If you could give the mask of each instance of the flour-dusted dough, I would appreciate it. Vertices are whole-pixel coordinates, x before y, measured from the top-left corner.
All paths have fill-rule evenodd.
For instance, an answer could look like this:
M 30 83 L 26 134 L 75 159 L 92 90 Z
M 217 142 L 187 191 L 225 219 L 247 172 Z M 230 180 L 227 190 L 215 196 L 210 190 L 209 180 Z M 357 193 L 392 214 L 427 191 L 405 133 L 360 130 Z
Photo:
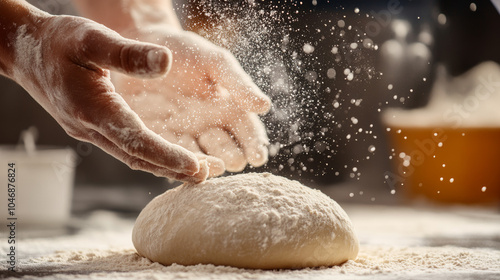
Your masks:
M 298 182 L 267 173 L 252 173 L 212 179 L 200 184 L 185 184 L 170 190 L 152 200 L 142 211 L 136 221 L 133 231 L 133 243 L 139 254 L 153 261 L 168 265 L 175 263 L 185 265 L 206 264 L 225 265 L 246 268 L 275 269 L 282 268 L 298 268 L 336 265 L 356 258 L 359 244 L 348 216 L 337 203 L 319 191 L 308 188 Z

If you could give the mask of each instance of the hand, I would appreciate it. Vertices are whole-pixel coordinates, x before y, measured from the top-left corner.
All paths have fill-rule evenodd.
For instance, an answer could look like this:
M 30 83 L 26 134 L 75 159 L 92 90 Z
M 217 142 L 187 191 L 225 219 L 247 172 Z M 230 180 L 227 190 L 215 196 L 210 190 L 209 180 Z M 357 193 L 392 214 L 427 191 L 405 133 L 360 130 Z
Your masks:
M 267 147 L 268 141 L 265 128 L 256 114 L 268 112 L 270 105 L 270 99 L 262 93 L 243 70 L 235 58 L 226 50 L 215 45 L 193 33 L 174 28 L 168 25 L 154 25 L 124 35 L 142 41 L 152 42 L 167 46 L 173 53 L 172 68 L 167 77 L 153 80 L 145 80 L 122 75 L 113 76 L 114 83 L 132 109 L 137 112 L 146 125 L 152 130 L 171 142 L 176 143 L 196 153 L 205 153 L 224 160 L 226 170 L 235 172 L 243 170 L 248 163 L 254 166 L 261 166 L 267 161 L 268 155 Z M 216 171 L 211 171 L 212 175 L 218 175 Z
M 208 176 L 208 165 L 213 165 L 215 169 L 221 169 L 222 163 L 212 158 L 206 158 L 201 161 L 195 154 L 177 145 L 170 143 L 149 129 L 116 91 L 111 81 L 109 69 L 136 77 L 149 78 L 164 76 L 171 64 L 171 54 L 167 48 L 151 44 L 141 43 L 121 37 L 118 33 L 92 21 L 76 17 L 47 15 L 40 18 L 36 26 L 24 25 L 17 29 L 15 44 L 15 60 L 10 76 L 21 85 L 51 114 L 70 136 L 93 143 L 132 168 L 179 180 L 201 182 Z

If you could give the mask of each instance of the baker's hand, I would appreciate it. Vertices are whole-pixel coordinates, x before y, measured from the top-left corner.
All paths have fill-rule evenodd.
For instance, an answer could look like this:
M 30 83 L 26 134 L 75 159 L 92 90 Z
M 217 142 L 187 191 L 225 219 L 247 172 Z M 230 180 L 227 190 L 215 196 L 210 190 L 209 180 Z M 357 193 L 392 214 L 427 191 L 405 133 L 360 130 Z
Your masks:
M 203 181 L 208 175 L 207 164 L 220 173 L 224 165 L 220 160 L 204 157 L 202 161 L 193 152 L 169 142 L 148 128 L 139 117 L 115 91 L 108 69 L 136 77 L 149 78 L 164 76 L 168 70 L 171 63 L 171 53 L 166 47 L 125 39 L 113 31 L 92 21 L 77 17 L 48 15 L 42 17 L 36 26 L 28 25 L 17 27 L 14 66 L 10 76 L 21 85 L 51 114 L 70 136 L 96 145 L 134 169 L 150 172 L 156 175 L 186 181 Z M 169 79 L 161 78 L 164 82 Z
M 271 103 L 269 98 L 263 94 L 233 56 L 226 50 L 215 45 L 193 33 L 173 28 L 167 25 L 156 25 L 124 35 L 142 41 L 152 42 L 169 47 L 173 54 L 172 68 L 167 77 L 151 80 L 146 80 L 117 74 L 113 80 L 118 90 L 133 110 L 137 112 L 148 127 L 172 143 L 176 143 L 194 152 L 208 154 L 223 160 L 228 171 L 242 171 L 248 163 L 254 166 L 260 166 L 267 162 L 268 156 L 267 146 L 268 140 L 264 125 L 256 114 L 268 112 Z

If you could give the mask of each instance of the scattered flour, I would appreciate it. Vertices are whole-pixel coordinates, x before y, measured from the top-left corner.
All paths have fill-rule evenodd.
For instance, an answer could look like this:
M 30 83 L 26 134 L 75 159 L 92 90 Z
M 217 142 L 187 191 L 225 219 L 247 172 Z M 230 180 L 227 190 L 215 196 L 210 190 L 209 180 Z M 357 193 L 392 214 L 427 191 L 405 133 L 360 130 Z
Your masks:
M 500 251 L 484 249 L 470 249 L 451 247 L 420 247 L 416 248 L 402 247 L 361 246 L 361 252 L 357 259 L 339 266 L 297 270 L 251 270 L 224 266 L 204 265 L 184 266 L 175 264 L 167 266 L 152 262 L 145 258 L 141 257 L 131 249 L 109 250 L 84 250 L 57 252 L 51 255 L 32 259 L 24 267 L 20 274 L 33 276 L 33 279 L 52 279 L 56 274 L 58 279 L 80 278 L 93 279 L 121 279 L 125 278 L 138 279 L 177 279 L 181 278 L 198 279 L 334 279 L 365 279 L 369 274 L 371 279 L 385 279 L 389 276 L 405 277 L 423 275 L 434 275 L 456 273 L 473 273 L 479 278 L 483 275 L 500 275 Z

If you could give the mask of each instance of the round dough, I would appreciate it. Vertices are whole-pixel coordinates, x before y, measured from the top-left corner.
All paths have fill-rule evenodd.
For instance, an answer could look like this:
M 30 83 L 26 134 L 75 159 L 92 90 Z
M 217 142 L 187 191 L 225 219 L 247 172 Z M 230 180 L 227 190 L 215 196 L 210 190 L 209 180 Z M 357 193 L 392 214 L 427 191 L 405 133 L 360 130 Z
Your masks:
M 210 264 L 263 269 L 298 268 L 336 265 L 356 258 L 358 252 L 359 244 L 348 216 L 338 204 L 320 191 L 311 189 L 297 182 L 267 173 L 251 173 L 211 179 L 199 184 L 186 183 L 176 188 L 169 190 L 151 201 L 138 216 L 133 231 L 133 243 L 139 254 L 153 261 L 166 265 L 175 263 L 183 265 Z

